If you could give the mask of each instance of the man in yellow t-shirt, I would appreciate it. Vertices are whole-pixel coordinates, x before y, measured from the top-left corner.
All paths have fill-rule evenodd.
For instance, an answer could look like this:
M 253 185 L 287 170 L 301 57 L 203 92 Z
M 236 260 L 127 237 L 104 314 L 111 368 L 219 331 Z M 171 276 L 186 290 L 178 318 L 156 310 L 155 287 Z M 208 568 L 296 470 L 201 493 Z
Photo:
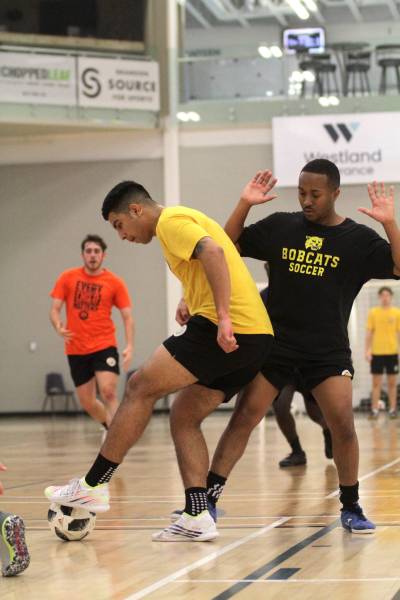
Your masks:
M 132 181 L 117 184 L 108 194 L 103 204 L 102 213 L 122 239 L 134 243 L 148 244 L 156 235 L 170 269 L 182 283 L 184 296 L 177 309 L 176 319 L 182 328 L 159 346 L 145 364 L 133 374 L 128 383 L 126 394 L 115 415 L 100 453 L 86 476 L 65 486 L 49 486 L 44 493 L 50 501 L 69 506 L 83 506 L 93 512 L 107 511 L 109 507 L 108 482 L 128 451 L 140 438 L 149 421 L 156 401 L 169 393 L 181 390 L 171 409 L 171 429 L 185 491 L 185 509 L 176 522 L 152 536 L 154 541 L 207 541 L 218 537 L 215 521 L 215 506 L 210 505 L 223 484 L 222 477 L 209 471 L 209 460 L 207 447 L 200 424 L 221 402 L 227 401 L 255 377 L 265 360 L 273 339 L 273 329 L 253 279 L 234 245 L 221 226 L 199 211 L 181 206 L 164 208 L 153 200 L 143 186 Z M 249 409 L 231 452 L 244 449 L 254 425 Z
M 371 418 L 377 418 L 379 414 L 379 401 L 381 393 L 383 375 L 386 371 L 388 388 L 389 408 L 389 416 L 395 419 L 397 415 L 397 381 L 399 368 L 398 351 L 398 337 L 400 329 L 400 309 L 392 306 L 393 292 L 391 288 L 384 286 L 378 290 L 380 306 L 373 307 L 369 312 L 367 322 L 366 347 L 366 359 L 370 362 L 372 378 L 372 395 Z

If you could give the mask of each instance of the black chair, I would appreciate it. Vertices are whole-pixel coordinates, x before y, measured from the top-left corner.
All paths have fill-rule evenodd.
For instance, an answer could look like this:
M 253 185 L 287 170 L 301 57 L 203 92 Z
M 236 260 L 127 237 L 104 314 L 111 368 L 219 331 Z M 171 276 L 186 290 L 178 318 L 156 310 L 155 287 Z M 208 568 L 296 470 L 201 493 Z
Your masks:
M 45 411 L 48 403 L 50 403 L 50 411 L 52 415 L 56 412 L 54 404 L 55 400 L 59 399 L 64 400 L 64 410 L 68 412 L 70 400 L 77 411 L 78 407 L 75 397 L 74 391 L 66 389 L 62 374 L 53 372 L 46 374 L 45 387 L 45 391 L 46 395 L 42 405 L 42 411 Z
M 318 95 L 316 96 L 330 95 L 334 93 L 339 93 L 339 87 L 336 74 L 337 66 L 335 63 L 331 62 L 331 55 L 328 53 L 310 54 L 299 62 L 300 71 L 309 71 L 313 73 L 315 78 L 312 90 L 312 96 Z M 305 96 L 305 89 L 306 81 L 303 79 L 300 95 L 303 97 Z
M 362 52 L 349 52 L 345 57 L 345 68 L 344 95 L 347 96 L 350 90 L 354 96 L 357 92 L 368 93 L 371 93 L 368 74 L 370 67 L 371 52 L 367 51 Z M 357 74 L 358 76 L 358 85 L 357 85 Z
M 386 94 L 387 88 L 387 71 L 390 69 L 394 69 L 396 80 L 397 93 L 400 93 L 400 44 L 387 44 L 385 45 L 380 45 L 375 47 L 377 63 L 381 69 L 381 75 L 379 89 L 379 94 Z

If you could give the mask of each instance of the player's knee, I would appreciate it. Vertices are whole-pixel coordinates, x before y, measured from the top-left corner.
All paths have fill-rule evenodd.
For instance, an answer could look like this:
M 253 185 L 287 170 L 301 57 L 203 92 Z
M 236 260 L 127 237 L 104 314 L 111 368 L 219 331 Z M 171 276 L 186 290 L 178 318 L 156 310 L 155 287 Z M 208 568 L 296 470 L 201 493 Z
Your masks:
M 141 369 L 139 369 L 132 374 L 127 383 L 125 393 L 124 402 L 139 401 L 155 401 L 156 397 L 153 392 L 146 377 L 144 375 Z
M 116 391 L 114 386 L 106 386 L 101 389 L 101 396 L 102 398 L 106 403 L 115 401 L 117 398 Z
M 263 406 L 257 405 L 257 403 L 252 404 L 244 404 L 238 408 L 234 416 L 235 425 L 245 428 L 253 429 L 261 420 L 265 415 L 265 410 Z
M 79 400 L 82 407 L 85 411 L 90 412 L 90 410 L 94 407 L 96 400 L 95 398 L 89 397 L 80 397 Z
M 336 443 L 345 444 L 351 442 L 356 438 L 356 434 L 353 421 L 349 422 L 345 420 L 338 420 L 334 425 L 330 427 L 333 437 Z

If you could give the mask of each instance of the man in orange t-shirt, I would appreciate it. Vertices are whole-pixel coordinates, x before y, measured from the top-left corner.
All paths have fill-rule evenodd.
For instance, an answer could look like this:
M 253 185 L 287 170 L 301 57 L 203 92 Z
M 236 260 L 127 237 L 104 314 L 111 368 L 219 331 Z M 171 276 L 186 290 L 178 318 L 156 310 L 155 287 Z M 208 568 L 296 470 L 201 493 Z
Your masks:
M 60 275 L 50 295 L 53 299 L 50 314 L 50 319 L 55 330 L 65 340 L 65 350 L 78 397 L 83 408 L 107 429 L 118 407 L 117 391 L 117 383 L 119 372 L 119 359 L 115 334 L 115 327 L 111 317 L 112 306 L 117 307 L 120 311 L 125 330 L 126 346 L 122 353 L 124 370 L 128 371 L 132 357 L 133 347 L 134 324 L 131 312 L 131 303 L 128 290 L 123 280 L 102 267 L 105 256 L 106 245 L 102 238 L 96 235 L 88 235 L 81 243 L 83 267 L 69 269 Z M 61 311 L 65 303 L 67 322 L 65 327 L 61 319 Z M 96 398 L 96 382 L 98 386 L 102 402 Z

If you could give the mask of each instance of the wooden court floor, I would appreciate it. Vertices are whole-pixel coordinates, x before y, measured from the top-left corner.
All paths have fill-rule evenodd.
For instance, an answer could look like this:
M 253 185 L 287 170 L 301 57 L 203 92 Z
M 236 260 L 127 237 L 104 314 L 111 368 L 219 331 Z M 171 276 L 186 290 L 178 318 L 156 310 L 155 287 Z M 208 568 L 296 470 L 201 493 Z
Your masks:
M 381 600 L 400 599 L 400 439 L 400 421 L 389 421 L 383 414 L 376 423 L 363 416 L 356 417 L 361 449 L 360 469 L 362 506 L 378 526 L 376 534 L 368 536 L 351 536 L 338 526 L 337 476 L 332 462 L 324 458 L 321 430 L 305 417 L 298 417 L 299 433 L 308 457 L 307 467 L 281 470 L 276 463 L 287 453 L 287 447 L 272 418 L 266 419 L 254 433 L 246 454 L 231 476 L 220 504 L 219 537 L 217 541 L 205 543 L 154 543 L 150 533 L 166 525 L 171 510 L 182 506 L 182 491 L 166 416 L 154 416 L 145 435 L 120 468 L 112 483 L 112 510 L 97 517 L 97 528 L 85 541 L 66 543 L 53 536 L 47 525 L 46 517 L 48 504 L 41 490 L 50 483 L 64 483 L 73 476 L 84 474 L 99 449 L 101 430 L 86 417 L 64 418 L 0 419 L 0 458 L 9 468 L 2 478 L 6 491 L 0 502 L 0 509 L 20 514 L 25 519 L 32 562 L 27 571 L 15 579 L 0 578 L 0 600 L 78 599 L 99 600 L 174 599 L 188 598 L 195 600 L 318 598 Z M 205 432 L 210 448 L 214 447 L 228 417 L 217 413 L 207 421 Z

